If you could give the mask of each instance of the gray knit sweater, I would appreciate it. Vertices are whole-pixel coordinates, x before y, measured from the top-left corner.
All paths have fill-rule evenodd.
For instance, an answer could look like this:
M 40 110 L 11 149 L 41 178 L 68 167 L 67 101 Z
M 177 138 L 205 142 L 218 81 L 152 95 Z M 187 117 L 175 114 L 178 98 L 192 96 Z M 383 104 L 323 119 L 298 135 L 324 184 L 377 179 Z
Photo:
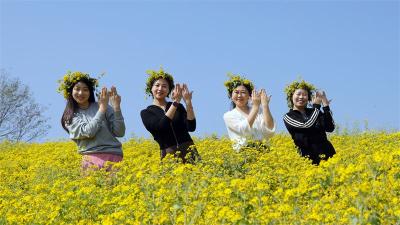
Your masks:
M 125 126 L 123 117 L 121 111 L 115 112 L 111 106 L 108 106 L 106 113 L 102 113 L 98 111 L 99 107 L 98 102 L 90 103 L 89 109 L 80 109 L 75 113 L 71 123 L 66 125 L 66 126 L 69 131 L 69 137 L 78 144 L 78 151 L 80 154 L 101 153 L 109 153 L 123 156 L 121 144 L 116 137 L 123 137 L 125 133 Z

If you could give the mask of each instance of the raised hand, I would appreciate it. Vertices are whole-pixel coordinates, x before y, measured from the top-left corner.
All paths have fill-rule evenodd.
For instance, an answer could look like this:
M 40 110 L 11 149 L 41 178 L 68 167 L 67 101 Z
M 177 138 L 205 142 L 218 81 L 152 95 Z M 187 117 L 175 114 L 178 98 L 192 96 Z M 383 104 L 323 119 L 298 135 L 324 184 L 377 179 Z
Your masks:
M 265 90 L 266 89 L 261 89 L 260 93 L 261 97 L 261 103 L 263 107 L 263 116 L 265 124 L 265 126 L 269 129 L 273 129 L 274 127 L 274 121 L 269 108 L 269 103 L 271 99 L 271 95 L 268 95 Z
M 118 95 L 116 87 L 112 86 L 110 91 L 109 94 L 110 103 L 114 109 L 114 111 L 120 111 L 121 97 L 122 96 Z
M 181 101 L 182 97 L 182 88 L 180 84 L 178 83 L 177 83 L 172 93 L 172 97 L 173 101 L 177 102 L 178 104 Z
M 183 84 L 182 89 L 182 96 L 184 101 L 186 105 L 191 104 L 192 96 L 193 91 L 189 91 L 189 90 L 186 84 Z
M 332 100 L 329 100 L 327 99 L 325 91 L 321 91 L 321 96 L 322 102 L 324 106 L 329 106 L 329 105 L 331 101 Z
M 264 90 L 266 89 L 261 89 L 260 94 L 261 98 L 261 102 L 262 106 L 268 106 L 272 95 L 267 95 L 266 91 Z
M 252 92 L 252 97 L 251 95 L 253 106 L 257 106 L 258 107 L 261 103 L 261 99 L 260 92 L 257 92 L 257 91 L 255 88 Z
M 316 91 L 312 98 L 312 103 L 314 104 L 318 104 L 319 106 L 322 102 L 322 96 L 320 92 L 321 91 Z
M 98 102 L 99 106 L 99 109 L 100 111 L 105 113 L 107 109 L 109 100 L 109 94 L 106 87 L 103 87 L 101 90 L 101 92 L 99 96 Z

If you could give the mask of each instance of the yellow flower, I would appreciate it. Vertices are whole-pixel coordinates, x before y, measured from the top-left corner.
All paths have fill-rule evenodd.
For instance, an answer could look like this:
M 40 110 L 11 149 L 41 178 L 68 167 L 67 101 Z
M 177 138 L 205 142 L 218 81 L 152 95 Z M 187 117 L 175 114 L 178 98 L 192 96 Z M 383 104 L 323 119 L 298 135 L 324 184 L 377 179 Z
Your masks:
M 254 86 L 251 81 L 238 75 L 232 74 L 233 73 L 228 73 L 229 80 L 225 81 L 224 84 L 227 89 L 228 95 L 228 97 L 231 97 L 231 95 L 234 89 L 241 85 L 248 86 L 246 87 L 250 89 L 249 91 L 251 92 L 254 88 Z
M 348 224 L 353 222 L 369 224 L 378 221 L 382 224 L 396 224 L 400 215 L 399 197 L 400 161 L 399 141 L 400 133 L 387 133 L 367 132 L 362 134 L 342 135 L 335 134 L 329 137 L 338 154 L 320 166 L 314 166 L 308 161 L 299 156 L 290 136 L 285 134 L 277 134 L 271 139 L 272 151 L 266 153 L 254 151 L 250 147 L 248 152 L 233 153 L 229 139 L 225 138 L 195 138 L 196 146 L 203 160 L 193 165 L 185 165 L 178 162 L 170 155 L 160 162 L 158 144 L 152 139 L 134 138 L 123 143 L 124 159 L 116 171 L 109 173 L 103 170 L 84 175 L 80 172 L 82 156 L 76 153 L 76 144 L 72 142 L 16 143 L 0 143 L 0 224 Z
M 174 80 L 171 74 L 168 73 L 164 71 L 162 67 L 161 66 L 159 71 L 149 70 L 146 71 L 146 72 L 149 76 L 147 79 L 146 83 L 146 87 L 145 92 L 147 95 L 152 96 L 151 89 L 154 82 L 155 81 L 161 78 L 165 79 L 169 82 L 170 88 L 169 86 L 170 91 L 173 90 L 174 86 Z
M 75 72 L 68 71 L 63 77 L 62 79 L 58 80 L 59 85 L 58 92 L 63 94 L 64 98 L 67 99 L 69 98 L 69 92 L 73 87 L 76 83 L 82 80 L 86 80 L 93 89 L 95 92 L 98 85 L 98 80 L 94 78 L 92 78 L 87 74 L 80 72 L 79 71 Z
M 316 89 L 314 85 L 303 80 L 299 80 L 301 79 L 294 81 L 290 84 L 285 87 L 285 90 L 288 107 L 291 108 L 293 107 L 292 98 L 292 97 L 294 93 L 297 89 L 302 89 L 307 90 L 308 94 L 308 98 L 310 102 L 312 98 L 312 91 L 315 91 Z

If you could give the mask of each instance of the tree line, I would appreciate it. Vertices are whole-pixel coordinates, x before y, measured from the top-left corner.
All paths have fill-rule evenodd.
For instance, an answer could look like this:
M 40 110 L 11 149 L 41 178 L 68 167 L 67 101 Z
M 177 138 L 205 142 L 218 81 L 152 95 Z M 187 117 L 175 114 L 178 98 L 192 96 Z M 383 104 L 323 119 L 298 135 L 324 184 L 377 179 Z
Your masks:
M 0 73 L 0 141 L 4 140 L 17 141 L 31 141 L 43 136 L 46 135 L 50 127 L 47 122 L 47 119 L 44 115 L 46 108 L 35 101 L 33 94 L 28 86 L 22 83 L 20 79 L 11 77 L 9 73 L 6 70 L 2 69 Z

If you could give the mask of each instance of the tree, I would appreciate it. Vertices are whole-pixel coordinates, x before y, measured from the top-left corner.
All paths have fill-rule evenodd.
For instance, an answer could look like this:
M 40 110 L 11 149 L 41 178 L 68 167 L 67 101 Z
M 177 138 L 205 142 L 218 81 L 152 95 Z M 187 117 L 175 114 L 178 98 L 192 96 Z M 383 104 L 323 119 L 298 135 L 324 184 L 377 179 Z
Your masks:
M 45 135 L 50 127 L 47 123 L 47 118 L 44 117 L 43 113 L 46 108 L 36 103 L 28 86 L 22 84 L 20 80 L 16 78 L 11 78 L 5 70 L 1 70 L 0 79 L 0 140 L 7 139 L 13 141 L 30 141 Z

